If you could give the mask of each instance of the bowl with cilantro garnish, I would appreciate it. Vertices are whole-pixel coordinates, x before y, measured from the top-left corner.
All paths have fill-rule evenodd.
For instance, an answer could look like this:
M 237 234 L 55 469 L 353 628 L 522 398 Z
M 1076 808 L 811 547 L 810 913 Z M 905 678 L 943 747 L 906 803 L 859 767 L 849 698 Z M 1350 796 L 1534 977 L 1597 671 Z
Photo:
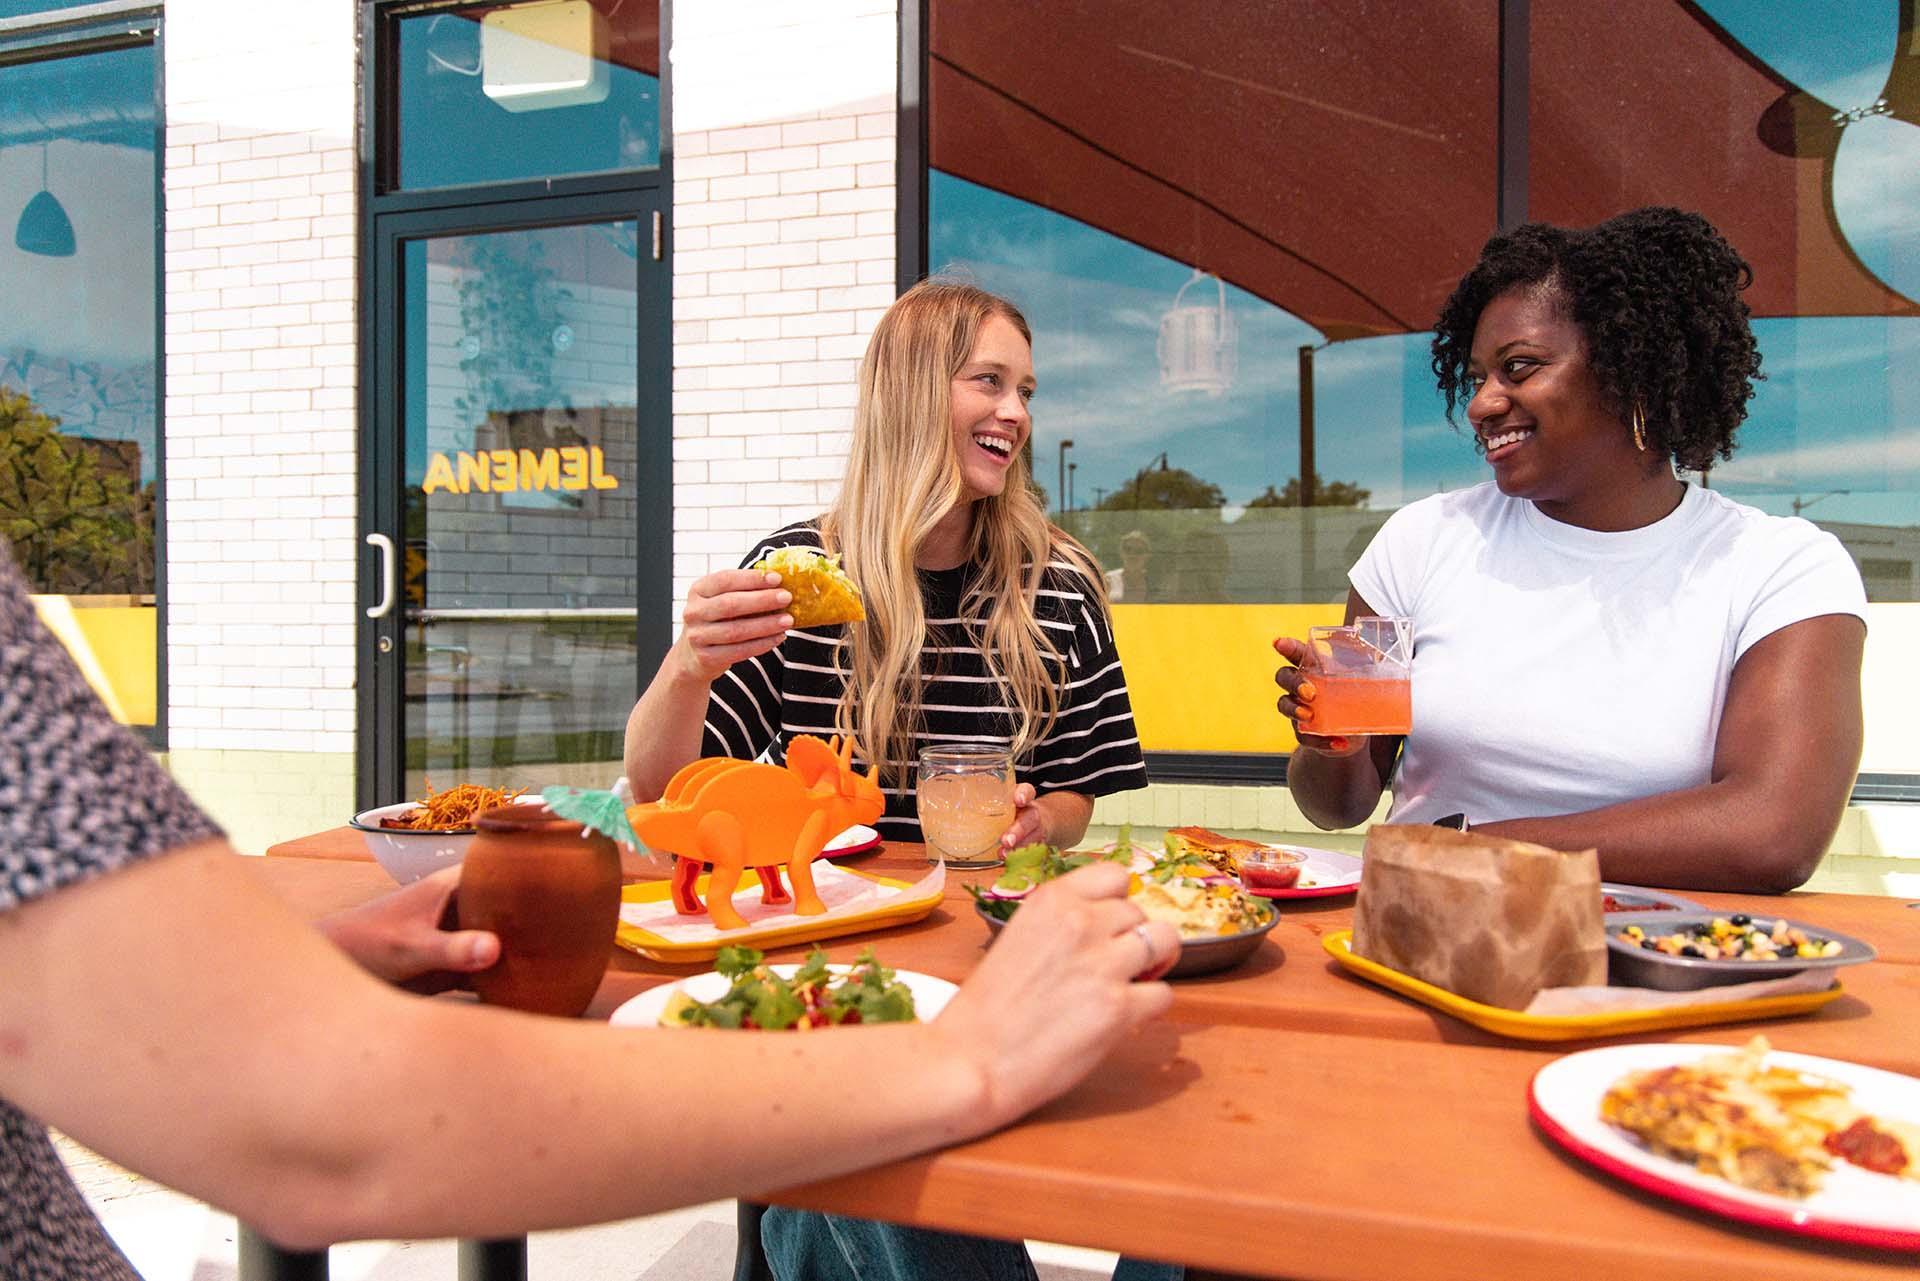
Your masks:
M 1133 877 L 1128 898 L 1152 920 L 1168 921 L 1180 931 L 1181 955 L 1164 977 L 1181 978 L 1216 972 L 1240 963 L 1253 953 L 1278 919 L 1278 912 L 1263 899 L 1247 894 L 1235 878 L 1224 876 L 1202 856 L 1168 851 L 1157 856 L 1133 845 L 1125 827 L 1111 850 L 1067 853 L 1045 844 L 1028 845 L 1009 852 L 1002 875 L 986 887 L 969 886 L 978 913 L 996 935 L 1027 895 L 1048 880 L 1097 861 L 1113 861 L 1128 867 Z
M 649 990 L 620 1006 L 609 1021 L 621 1025 L 805 1031 L 826 1027 L 932 1019 L 958 989 L 951 982 L 882 965 L 869 947 L 850 965 L 829 963 L 825 951 L 814 948 L 803 964 L 767 964 L 760 950 L 731 946 L 720 949 L 714 971 Z

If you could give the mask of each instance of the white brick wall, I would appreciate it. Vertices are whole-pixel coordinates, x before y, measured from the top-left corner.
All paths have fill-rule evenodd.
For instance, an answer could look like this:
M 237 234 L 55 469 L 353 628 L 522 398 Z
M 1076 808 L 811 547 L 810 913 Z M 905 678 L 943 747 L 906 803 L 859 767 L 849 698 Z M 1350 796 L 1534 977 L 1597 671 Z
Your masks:
M 261 4 L 251 0 L 169 0 L 166 11 L 165 295 L 169 733 L 171 749 L 268 749 L 350 753 L 354 746 L 356 407 L 355 5 L 349 0 Z
M 357 435 L 356 7 L 352 0 L 259 4 L 251 0 L 168 0 L 165 290 L 169 712 L 173 764 L 215 789 L 254 752 L 260 768 L 284 772 L 300 752 L 328 755 L 328 806 L 349 780 L 354 740 Z M 676 596 L 709 568 L 732 565 L 759 534 L 825 508 L 843 468 L 858 357 L 893 292 L 895 6 L 891 0 L 722 0 L 675 6 L 674 387 Z
M 826 0 L 800 7 L 737 0 L 727 4 L 675 6 L 674 46 L 674 579 L 676 602 L 701 574 L 735 565 L 756 539 L 787 521 L 819 514 L 836 494 L 845 459 L 857 365 L 874 325 L 894 297 L 896 5 L 872 0 Z

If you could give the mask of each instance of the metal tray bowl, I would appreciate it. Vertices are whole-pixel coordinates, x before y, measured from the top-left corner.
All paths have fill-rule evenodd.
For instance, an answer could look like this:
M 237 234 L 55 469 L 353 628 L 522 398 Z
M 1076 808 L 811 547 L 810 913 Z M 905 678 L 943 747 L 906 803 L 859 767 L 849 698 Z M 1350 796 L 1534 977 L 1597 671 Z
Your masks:
M 1700 903 L 1666 891 L 1621 883 L 1602 882 L 1602 894 L 1620 904 L 1618 908 L 1605 914 L 1610 920 L 1625 912 L 1640 910 L 1676 909 L 1697 912 L 1711 911 Z
M 1253 929 L 1232 935 L 1195 939 L 1183 939 L 1179 957 L 1163 978 L 1170 979 L 1194 977 L 1224 970 L 1243 962 L 1258 948 L 1265 937 L 1280 920 L 1280 912 L 1271 909 L 1266 923 Z M 991 934 L 996 937 L 1006 923 L 988 914 L 980 903 L 975 902 L 975 910 L 987 925 Z
M 1681 957 L 1646 949 L 1619 937 L 1624 926 L 1637 923 L 1650 935 L 1672 933 L 1731 913 L 1702 910 L 1688 911 L 1615 912 L 1604 918 L 1611 985 L 1678 991 L 1782 977 L 1813 969 L 1834 969 L 1873 960 L 1877 953 L 1871 945 L 1829 928 L 1787 918 L 1787 924 L 1817 938 L 1839 942 L 1843 948 L 1838 955 L 1819 958 L 1792 957 L 1769 961 L 1730 960 Z M 1753 924 L 1770 929 L 1777 917 L 1754 914 Z

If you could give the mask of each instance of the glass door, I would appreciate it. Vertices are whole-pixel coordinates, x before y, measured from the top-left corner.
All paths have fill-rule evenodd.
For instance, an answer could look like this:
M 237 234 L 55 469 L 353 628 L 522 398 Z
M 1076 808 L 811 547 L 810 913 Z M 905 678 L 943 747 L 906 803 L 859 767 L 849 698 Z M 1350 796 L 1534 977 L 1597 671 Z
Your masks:
M 423 216 L 440 225 L 414 235 L 405 216 L 381 220 L 378 290 L 393 326 L 376 362 L 378 441 L 369 489 L 380 509 L 371 523 L 365 631 L 373 680 L 361 703 L 372 728 L 373 801 L 389 801 L 464 782 L 533 789 L 554 782 L 606 788 L 620 775 L 624 727 L 640 684 L 667 647 L 670 446 L 666 386 L 669 359 L 665 269 L 653 256 L 653 195 L 595 201 L 625 208 L 565 224 L 448 228 L 446 213 Z

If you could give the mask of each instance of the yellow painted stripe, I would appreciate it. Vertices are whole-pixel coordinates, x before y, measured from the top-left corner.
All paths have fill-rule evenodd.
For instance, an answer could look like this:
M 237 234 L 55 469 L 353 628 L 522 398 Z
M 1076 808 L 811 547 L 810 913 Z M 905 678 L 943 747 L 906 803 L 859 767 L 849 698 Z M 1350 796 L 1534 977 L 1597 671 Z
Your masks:
M 1279 692 L 1272 679 L 1280 663 L 1270 644 L 1277 635 L 1304 637 L 1309 626 L 1341 623 L 1345 611 L 1344 602 L 1306 605 L 1180 604 L 1113 605 L 1116 636 L 1143 745 L 1149 751 L 1283 753 L 1297 744 L 1288 723 L 1273 707 Z

